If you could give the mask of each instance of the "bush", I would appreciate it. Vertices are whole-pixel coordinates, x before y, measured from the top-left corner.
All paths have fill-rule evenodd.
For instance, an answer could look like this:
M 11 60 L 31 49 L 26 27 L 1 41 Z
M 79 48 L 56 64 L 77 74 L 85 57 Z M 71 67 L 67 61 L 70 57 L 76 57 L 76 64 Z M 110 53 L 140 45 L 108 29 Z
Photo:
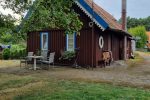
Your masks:
M 1 37 L 1 42 L 6 43 L 8 43 L 12 41 L 12 37 L 13 38 L 11 34 L 7 33 L 8 34 L 3 34 Z
M 3 59 L 8 60 L 10 57 L 10 50 L 11 49 L 7 48 L 3 50 Z
M 146 30 L 144 26 L 137 26 L 139 27 L 131 28 L 127 31 L 129 31 L 129 33 L 132 33 L 130 34 L 136 38 L 139 37 L 137 38 L 141 38 L 137 40 L 136 45 L 137 48 L 144 48 L 146 44 L 146 42 L 148 38 L 146 34 Z
M 59 60 L 73 60 L 71 59 L 75 58 L 75 52 L 73 51 L 65 51 L 61 57 L 60 56 Z
M 17 59 L 21 57 L 24 57 L 26 55 L 26 51 L 25 47 L 24 47 L 20 45 L 12 45 L 10 51 L 10 53 L 11 57 L 10 55 L 11 59 Z

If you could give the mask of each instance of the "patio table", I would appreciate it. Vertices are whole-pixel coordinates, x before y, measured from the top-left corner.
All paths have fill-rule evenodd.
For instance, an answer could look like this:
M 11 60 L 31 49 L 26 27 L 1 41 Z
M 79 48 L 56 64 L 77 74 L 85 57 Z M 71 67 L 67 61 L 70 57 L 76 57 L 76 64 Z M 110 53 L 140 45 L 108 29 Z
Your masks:
M 33 58 L 34 60 L 34 64 L 33 68 L 35 71 L 37 67 L 36 66 L 36 59 L 42 59 L 43 57 L 44 56 L 39 56 L 33 55 L 35 56 L 26 56 L 29 58 Z

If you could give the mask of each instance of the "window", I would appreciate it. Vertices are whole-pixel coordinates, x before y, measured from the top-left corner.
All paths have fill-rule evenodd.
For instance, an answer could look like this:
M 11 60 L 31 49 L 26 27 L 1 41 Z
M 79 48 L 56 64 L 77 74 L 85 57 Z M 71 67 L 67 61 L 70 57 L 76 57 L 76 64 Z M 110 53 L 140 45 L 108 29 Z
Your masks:
M 66 38 L 66 42 L 67 42 L 66 44 L 67 48 L 66 46 L 67 51 L 74 51 L 74 50 L 76 46 L 76 33 L 72 34 L 67 34 Z
M 48 33 L 41 33 L 41 50 L 48 50 Z

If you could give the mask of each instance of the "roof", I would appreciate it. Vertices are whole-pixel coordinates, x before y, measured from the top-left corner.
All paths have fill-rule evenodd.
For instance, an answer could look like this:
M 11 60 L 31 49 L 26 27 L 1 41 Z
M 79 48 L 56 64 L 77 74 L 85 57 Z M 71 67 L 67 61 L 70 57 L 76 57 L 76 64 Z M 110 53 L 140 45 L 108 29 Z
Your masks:
M 115 30 L 117 32 L 122 32 L 123 34 L 131 36 L 130 34 L 123 30 L 122 29 L 122 25 L 118 23 L 116 19 L 110 14 L 102 8 L 93 2 L 93 6 L 92 4 L 92 0 L 74 0 L 74 1 L 78 6 L 87 16 L 91 18 L 96 25 L 104 31 L 104 30 L 109 29 Z M 31 14 L 31 10 L 33 9 L 29 9 L 28 13 L 26 14 L 25 19 L 27 19 Z M 35 3 L 34 1 L 33 5 Z
M 92 5 L 92 0 L 79 0 L 75 1 L 78 6 L 92 19 L 93 19 L 93 20 L 95 23 L 96 24 L 103 30 L 104 30 L 109 27 L 109 28 L 114 29 L 122 30 L 121 25 L 122 24 L 119 24 L 115 18 L 110 14 L 99 6 L 93 2 L 93 8 Z

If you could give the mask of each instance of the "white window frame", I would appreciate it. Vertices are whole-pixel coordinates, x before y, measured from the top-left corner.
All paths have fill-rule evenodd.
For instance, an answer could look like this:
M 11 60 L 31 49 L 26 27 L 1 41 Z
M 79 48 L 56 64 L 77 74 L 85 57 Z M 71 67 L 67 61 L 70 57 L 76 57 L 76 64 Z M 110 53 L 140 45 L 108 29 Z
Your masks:
M 73 37 L 73 49 L 69 48 L 69 35 L 71 34 L 66 34 L 66 47 L 67 45 L 66 50 L 69 51 L 74 51 L 75 47 L 75 33 L 71 35 L 73 35 L 72 39 Z
M 41 50 L 48 50 L 48 33 L 46 32 L 42 32 L 41 35 Z M 47 43 L 46 46 L 47 44 L 46 48 L 42 48 L 44 47 L 43 44 L 43 38 L 45 34 L 46 36 L 46 41 Z

